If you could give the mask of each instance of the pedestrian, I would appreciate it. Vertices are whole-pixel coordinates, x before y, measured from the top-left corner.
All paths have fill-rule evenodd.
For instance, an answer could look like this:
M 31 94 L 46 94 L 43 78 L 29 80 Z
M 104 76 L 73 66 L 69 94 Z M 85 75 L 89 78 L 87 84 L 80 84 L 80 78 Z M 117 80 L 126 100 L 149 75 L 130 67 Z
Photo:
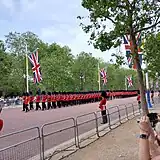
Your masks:
M 39 103 L 41 102 L 41 99 L 40 92 L 37 91 L 36 96 L 36 100 L 35 98 L 36 104 L 36 110 L 40 109 L 41 111 L 41 107 Z
M 48 111 L 51 107 L 52 109 L 51 100 L 51 92 L 48 92 L 47 99 L 47 103 Z
M 34 109 L 33 105 L 34 99 L 34 97 L 31 91 L 30 92 L 30 110 L 33 110 Z
M 101 94 L 101 98 L 102 98 L 100 102 L 99 107 L 101 111 L 102 119 L 102 124 L 104 124 L 108 122 L 107 116 L 106 113 L 106 107 L 107 99 L 106 92 L 104 91 L 103 90 Z
M 29 108 L 30 97 L 28 91 L 26 94 L 25 100 L 24 104 L 25 102 L 25 112 L 28 112 L 29 110 L 28 106 Z
M 45 91 L 42 91 L 42 110 L 45 110 L 46 108 L 46 103 L 47 97 Z
M 152 104 L 154 104 L 154 90 L 151 91 L 151 96 Z

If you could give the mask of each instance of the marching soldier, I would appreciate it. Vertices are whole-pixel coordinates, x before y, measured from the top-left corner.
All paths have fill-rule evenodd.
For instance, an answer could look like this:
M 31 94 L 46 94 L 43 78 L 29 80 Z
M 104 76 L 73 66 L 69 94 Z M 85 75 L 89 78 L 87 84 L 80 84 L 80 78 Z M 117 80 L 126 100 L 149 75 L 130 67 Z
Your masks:
M 40 109 L 41 111 L 41 108 L 39 104 L 41 100 L 41 97 L 39 92 L 37 90 L 36 97 L 36 110 Z
M 64 107 L 65 107 L 65 92 L 62 92 L 60 97 L 61 101 L 61 106 Z
M 23 107 L 22 111 L 25 111 L 25 103 L 26 93 L 23 93 L 23 98 L 22 96 L 23 103 Z
M 28 92 L 27 91 L 26 95 L 24 103 L 25 103 L 25 112 L 28 112 L 29 110 L 28 105 L 29 107 L 30 97 Z
M 55 109 L 57 107 L 56 104 L 56 92 L 52 92 L 51 99 L 52 103 L 52 107 Z
M 47 97 L 45 91 L 42 91 L 42 110 L 46 110 L 46 103 Z
M 47 99 L 47 103 L 48 111 L 51 107 L 52 109 L 51 102 L 51 92 L 48 92 Z
M 69 93 L 67 91 L 66 96 L 66 105 L 67 107 L 71 104 L 68 103 L 70 102 L 69 97 Z
M 3 121 L 4 120 L 0 119 L 0 132 L 2 130 L 3 126 Z M 1 115 L 3 105 L 0 105 L 0 113 Z
M 61 107 L 61 102 L 60 97 L 61 99 L 60 94 L 61 96 L 60 92 L 59 92 L 56 97 L 57 101 L 57 105 L 60 109 Z
M 30 110 L 33 110 L 34 109 L 33 105 L 34 99 L 34 97 L 31 91 L 30 94 Z

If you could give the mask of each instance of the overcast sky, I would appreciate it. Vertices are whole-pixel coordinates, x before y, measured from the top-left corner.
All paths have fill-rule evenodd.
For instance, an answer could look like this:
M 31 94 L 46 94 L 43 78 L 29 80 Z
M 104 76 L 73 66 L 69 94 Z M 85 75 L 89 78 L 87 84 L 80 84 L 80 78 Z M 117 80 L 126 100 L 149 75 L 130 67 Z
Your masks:
M 89 35 L 86 35 L 79 26 L 80 21 L 77 18 L 78 15 L 84 16 L 88 15 L 88 11 L 81 7 L 81 0 L 0 0 L 0 39 L 4 39 L 4 35 L 8 34 L 10 31 L 14 31 L 21 32 L 31 31 L 37 34 L 40 38 L 46 42 L 50 43 L 55 42 L 62 45 L 68 45 L 72 49 L 72 53 L 75 55 L 82 51 L 89 52 L 93 53 L 93 56 L 98 57 L 102 57 L 105 61 L 109 61 L 111 57 L 111 53 L 116 52 L 116 50 L 111 50 L 103 53 L 99 50 L 95 50 L 92 46 L 88 46 Z

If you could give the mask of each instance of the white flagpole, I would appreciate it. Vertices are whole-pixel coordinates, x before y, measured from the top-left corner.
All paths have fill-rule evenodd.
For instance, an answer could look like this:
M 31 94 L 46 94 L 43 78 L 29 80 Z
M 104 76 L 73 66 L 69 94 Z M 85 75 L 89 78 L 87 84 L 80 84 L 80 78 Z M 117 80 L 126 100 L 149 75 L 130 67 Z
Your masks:
M 128 86 L 127 88 L 127 77 L 125 75 L 125 88 L 127 91 Z
M 98 79 L 99 91 L 101 90 L 101 85 L 100 76 L 100 72 L 99 61 L 98 63 Z
M 29 88 L 28 77 L 28 54 L 27 56 L 28 51 L 27 44 L 26 45 L 26 51 L 25 55 L 26 59 L 26 92 L 29 92 Z

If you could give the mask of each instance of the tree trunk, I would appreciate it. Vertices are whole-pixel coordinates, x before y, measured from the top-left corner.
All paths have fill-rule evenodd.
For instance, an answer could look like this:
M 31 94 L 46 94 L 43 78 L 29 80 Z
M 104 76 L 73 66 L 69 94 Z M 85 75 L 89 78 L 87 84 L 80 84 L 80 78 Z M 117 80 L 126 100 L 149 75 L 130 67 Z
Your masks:
M 141 105 L 143 113 L 143 115 L 145 115 L 149 113 L 149 112 L 146 100 L 145 91 L 146 91 L 143 78 L 143 75 L 139 59 L 138 51 L 137 46 L 135 35 L 135 34 L 132 33 L 131 36 L 132 47 L 131 48 L 132 56 L 134 60 L 134 62 L 136 66 L 138 78 L 139 83 L 139 87 L 141 98 Z

